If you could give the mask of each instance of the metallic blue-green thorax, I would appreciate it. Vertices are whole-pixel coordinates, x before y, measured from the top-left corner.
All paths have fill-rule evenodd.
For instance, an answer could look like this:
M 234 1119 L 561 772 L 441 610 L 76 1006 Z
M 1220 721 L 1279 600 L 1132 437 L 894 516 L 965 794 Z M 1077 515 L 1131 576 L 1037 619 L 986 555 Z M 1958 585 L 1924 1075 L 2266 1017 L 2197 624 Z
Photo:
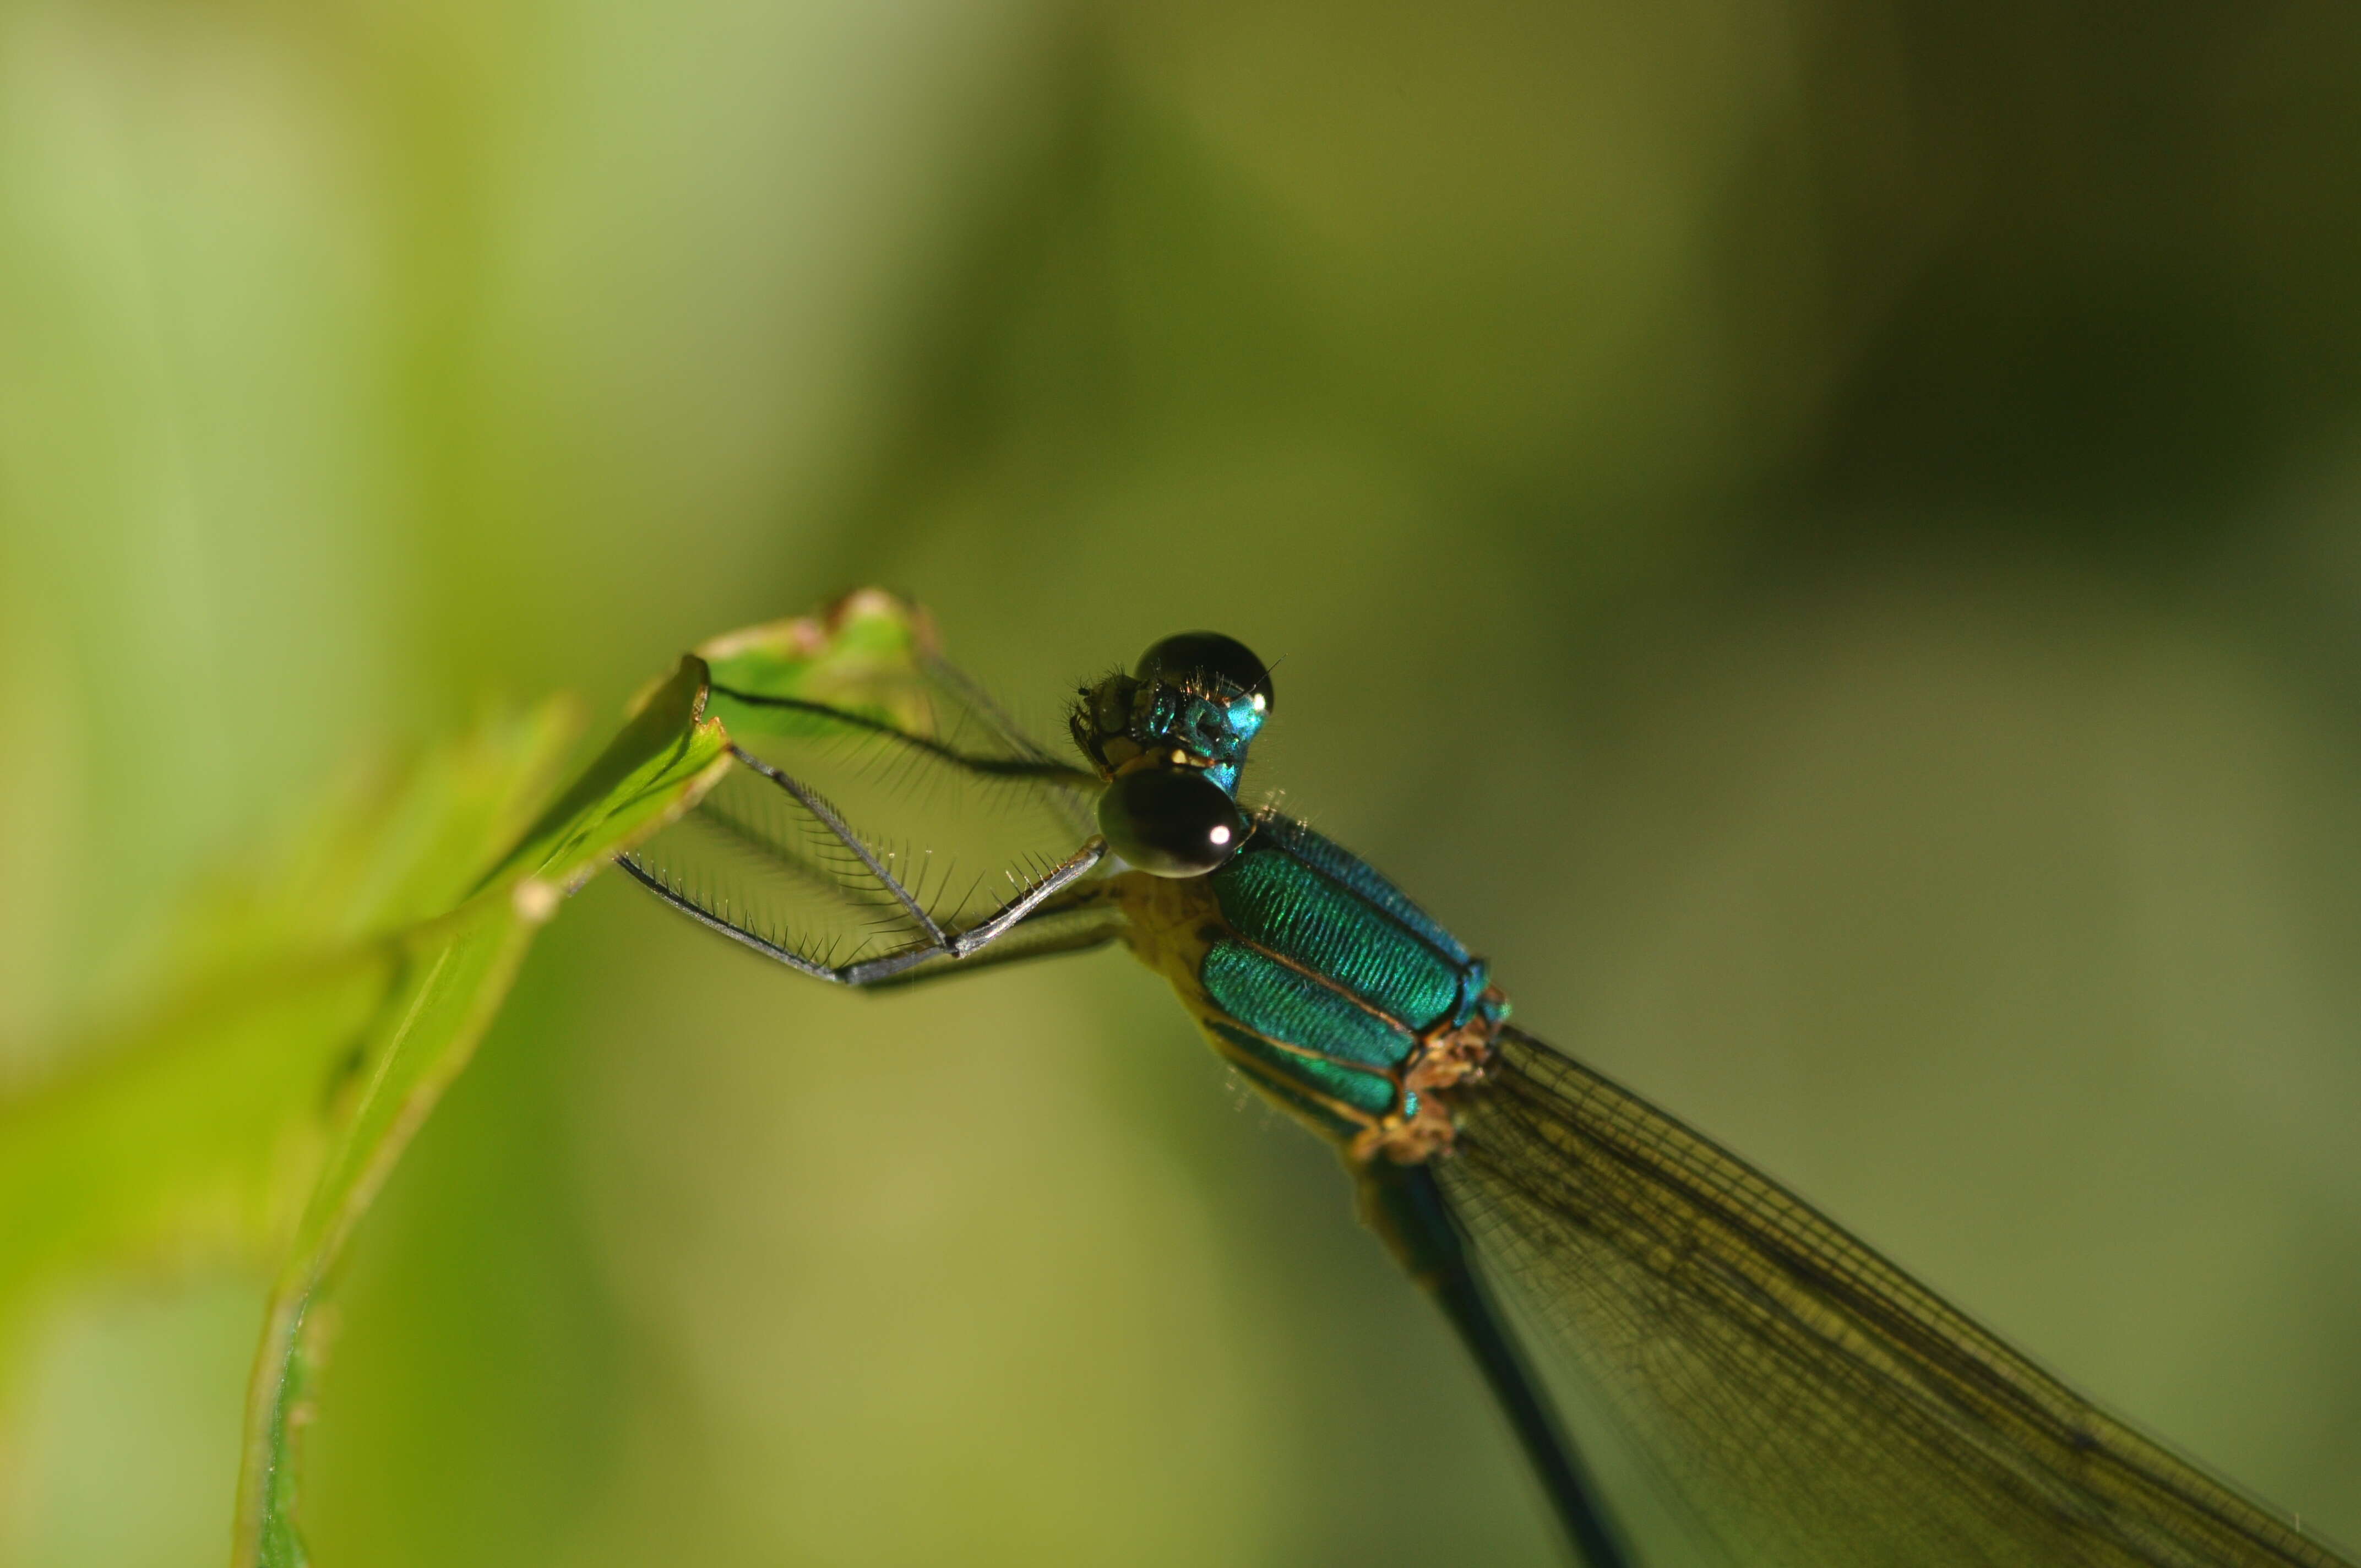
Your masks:
M 1368 865 L 1316 832 L 1286 817 L 1268 817 L 1237 855 L 1205 879 L 1221 919 L 1200 933 L 1206 940 L 1198 975 L 1207 1003 L 1203 1025 L 1263 1087 L 1306 1118 L 1341 1135 L 1418 1118 L 1421 1062 L 1446 1037 L 1470 1036 L 1488 1043 L 1508 1014 L 1507 1003 L 1489 989 L 1487 965 Z

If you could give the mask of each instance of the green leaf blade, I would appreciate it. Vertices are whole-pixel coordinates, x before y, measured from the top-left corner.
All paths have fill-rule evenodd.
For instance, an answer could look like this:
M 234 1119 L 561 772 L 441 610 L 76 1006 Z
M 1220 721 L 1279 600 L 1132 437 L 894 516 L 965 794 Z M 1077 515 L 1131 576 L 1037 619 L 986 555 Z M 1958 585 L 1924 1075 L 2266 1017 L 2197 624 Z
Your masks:
M 539 926 L 555 913 L 563 893 L 577 887 L 611 856 L 688 808 L 731 764 L 727 734 L 719 721 L 705 718 L 706 665 L 693 653 L 641 701 L 620 734 L 532 825 L 477 891 L 448 916 L 415 927 L 402 945 L 398 982 L 377 1012 L 351 1109 L 340 1125 L 279 1273 L 249 1391 L 233 1563 L 300 1568 L 307 1560 L 295 1521 L 299 1435 L 309 1418 L 309 1389 L 318 1359 L 310 1332 L 346 1243 L 408 1144 L 488 1031 Z

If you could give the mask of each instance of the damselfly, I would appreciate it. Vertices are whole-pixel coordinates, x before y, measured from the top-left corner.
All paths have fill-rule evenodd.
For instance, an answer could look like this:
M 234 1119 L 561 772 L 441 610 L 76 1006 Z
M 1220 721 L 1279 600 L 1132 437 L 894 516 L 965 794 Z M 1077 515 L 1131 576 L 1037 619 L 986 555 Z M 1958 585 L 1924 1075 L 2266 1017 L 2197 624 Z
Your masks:
M 1239 1076 L 1340 1150 L 1368 1223 L 1444 1310 L 1498 1399 L 1576 1553 L 1593 1568 L 1628 1568 L 1642 1558 L 1560 1414 L 1571 1399 L 1633 1455 L 1676 1533 L 1647 1555 L 1802 1565 L 2341 1564 L 2339 1553 L 2093 1406 L 1740 1158 L 1519 1027 L 1483 961 L 1367 864 L 1296 819 L 1237 797 L 1246 754 L 1276 709 L 1271 672 L 1236 641 L 1201 631 L 1159 641 L 1137 663 L 1081 689 L 1070 715 L 1073 761 L 1040 747 L 936 652 L 922 616 L 880 593 L 845 599 L 824 619 L 759 628 L 701 649 L 709 714 L 723 720 L 738 763 L 686 817 L 620 862 L 655 895 L 702 924 L 808 977 L 873 990 L 1121 941 L 1163 975 Z M 890 825 L 840 804 L 860 789 L 886 792 Z

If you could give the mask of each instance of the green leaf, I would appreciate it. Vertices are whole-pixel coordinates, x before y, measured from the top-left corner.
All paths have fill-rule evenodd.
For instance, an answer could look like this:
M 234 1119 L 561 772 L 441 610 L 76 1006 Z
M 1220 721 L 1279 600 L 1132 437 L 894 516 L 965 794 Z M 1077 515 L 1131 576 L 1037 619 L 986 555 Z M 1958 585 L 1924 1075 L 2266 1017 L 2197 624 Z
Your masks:
M 296 1439 L 309 1416 L 308 1394 L 318 1357 L 313 1336 L 317 1307 L 346 1241 L 410 1139 L 470 1056 L 499 1009 L 532 938 L 561 899 L 614 853 L 686 808 L 730 764 L 719 721 L 701 718 L 705 697 L 704 662 L 690 654 L 670 679 L 645 698 L 621 733 L 526 831 L 521 842 L 456 910 L 406 932 L 395 949 L 392 984 L 374 1011 L 355 1070 L 357 1086 L 275 1282 L 262 1343 L 250 1386 L 233 1563 L 291 1568 L 307 1561 L 294 1521 Z
M 403 930 L 449 908 L 533 817 L 579 727 L 573 705 L 553 702 L 532 713 L 492 720 L 393 777 L 351 782 L 258 873 L 196 896 L 171 945 L 163 1000 L 119 1028 L 59 1054 L 67 1068 L 0 1102 L 0 1365 L 38 1294 L 68 1273 L 133 1264 L 234 1260 L 268 1267 L 277 1261 L 326 1155 L 336 1118 L 349 1101 L 366 1038 L 398 980 Z
M 566 792 L 541 815 L 516 847 L 485 880 L 488 885 L 527 873 L 541 883 L 568 892 L 577 888 L 609 856 L 695 801 L 708 771 L 726 766 L 728 739 L 719 723 L 703 719 L 708 683 L 706 662 L 695 653 L 684 655 L 673 674 L 637 698 L 626 727 Z
M 492 1023 L 535 932 L 609 859 L 687 809 L 732 763 L 723 720 L 707 715 L 709 663 L 741 691 L 849 706 L 920 725 L 929 635 L 922 614 L 873 590 L 842 599 L 819 618 L 774 623 L 716 640 L 641 696 L 617 738 L 561 791 L 552 785 L 579 723 L 566 703 L 489 722 L 391 779 L 349 786 L 258 873 L 201 893 L 170 948 L 165 1002 L 109 1036 L 57 1055 L 69 1068 L 0 1102 L 0 1364 L 38 1293 L 72 1273 L 168 1260 L 241 1259 L 276 1271 L 262 1342 L 249 1387 L 233 1558 L 236 1568 L 293 1568 L 306 1560 L 296 1525 L 297 1453 L 318 1365 L 320 1309 L 346 1244 L 402 1151 Z M 780 710 L 733 705 L 751 727 L 779 720 Z
M 820 732 L 824 727 L 792 709 L 734 702 L 731 693 L 821 703 L 920 734 L 933 733 L 935 718 L 926 684 L 926 664 L 935 647 L 932 625 L 922 610 L 879 589 L 863 589 L 837 599 L 819 615 L 766 623 L 714 638 L 697 650 L 710 669 L 714 707 L 735 731 L 789 736 Z

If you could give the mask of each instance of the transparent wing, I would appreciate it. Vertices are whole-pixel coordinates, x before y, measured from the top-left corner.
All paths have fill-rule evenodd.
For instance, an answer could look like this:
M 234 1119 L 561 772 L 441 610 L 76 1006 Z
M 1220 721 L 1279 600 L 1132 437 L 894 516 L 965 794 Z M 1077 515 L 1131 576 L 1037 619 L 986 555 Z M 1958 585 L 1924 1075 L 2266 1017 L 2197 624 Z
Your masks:
M 761 628 L 773 641 L 756 645 L 743 636 L 707 649 L 712 674 L 707 711 L 724 720 L 740 762 L 690 813 L 621 861 L 625 870 L 686 913 L 799 970 L 861 983 L 895 974 L 978 933 L 1075 874 L 1077 854 L 1089 838 L 1096 778 L 1055 759 L 919 639 L 887 645 L 877 656 L 786 663 L 775 644 L 784 634 Z
M 1470 1099 L 1460 1151 L 1437 1166 L 1444 1192 L 1482 1265 L 1550 1355 L 1576 1368 L 1576 1404 L 1601 1407 L 1700 1535 L 1733 1563 L 2015 1568 L 2025 1564 L 2350 1567 L 2346 1559 L 2089 1403 L 1794 1196 L 1698 1134 L 1532 1037 L 1510 1029 L 1488 1087 Z

